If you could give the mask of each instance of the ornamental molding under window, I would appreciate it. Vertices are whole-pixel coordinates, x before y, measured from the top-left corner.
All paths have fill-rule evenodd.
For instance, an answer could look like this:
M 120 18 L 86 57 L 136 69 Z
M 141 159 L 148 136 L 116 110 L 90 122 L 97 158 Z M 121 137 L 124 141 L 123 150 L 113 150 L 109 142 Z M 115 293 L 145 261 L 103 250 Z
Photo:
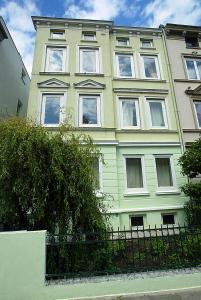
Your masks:
M 74 88 L 86 88 L 99 89 L 103 89 L 105 88 L 105 84 L 102 84 L 96 81 L 89 79 L 87 80 L 85 80 L 78 83 L 74 83 Z
M 185 93 L 189 95 L 192 95 L 201 96 L 201 83 L 199 86 L 194 89 L 191 89 L 191 87 L 188 87 L 186 91 L 185 89 Z
M 117 93 L 144 93 L 151 94 L 149 93 L 158 94 L 168 94 L 168 90 L 164 89 L 148 89 L 132 88 L 114 88 L 113 91 Z
M 46 87 L 51 88 L 69 88 L 70 86 L 70 84 L 68 83 L 66 83 L 60 80 L 53 78 L 54 79 L 49 79 L 45 81 L 37 83 L 38 87 L 41 88 L 48 88 Z

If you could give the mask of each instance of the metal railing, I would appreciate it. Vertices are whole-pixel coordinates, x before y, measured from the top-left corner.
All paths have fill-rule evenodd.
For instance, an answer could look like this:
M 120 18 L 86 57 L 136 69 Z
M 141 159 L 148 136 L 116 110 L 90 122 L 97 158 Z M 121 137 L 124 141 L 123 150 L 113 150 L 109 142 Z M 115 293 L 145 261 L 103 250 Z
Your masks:
M 138 228 L 135 230 L 123 230 L 100 232 L 92 232 L 61 235 L 47 235 L 47 240 L 46 245 L 47 249 L 46 270 L 46 279 L 73 278 L 85 276 L 94 276 L 111 274 L 137 272 L 149 270 L 189 267 L 197 266 L 201 264 L 201 230 L 198 228 L 192 228 L 177 226 L 166 227 L 162 226 L 159 228 Z

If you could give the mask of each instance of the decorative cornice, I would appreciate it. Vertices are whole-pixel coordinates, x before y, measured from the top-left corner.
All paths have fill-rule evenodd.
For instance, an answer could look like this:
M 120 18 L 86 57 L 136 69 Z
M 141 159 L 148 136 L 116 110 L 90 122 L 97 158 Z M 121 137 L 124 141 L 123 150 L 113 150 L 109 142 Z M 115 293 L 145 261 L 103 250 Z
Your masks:
M 178 142 L 137 142 L 126 141 L 122 142 L 119 142 L 118 145 L 120 147 L 132 147 L 130 146 L 135 147 L 170 147 L 168 146 L 175 147 L 179 147 L 182 145 Z
M 49 79 L 45 81 L 37 83 L 38 87 L 41 88 L 48 88 L 46 87 L 51 88 L 69 88 L 70 86 L 70 84 L 54 78 L 50 79 Z
M 111 209 L 107 210 L 107 213 L 116 214 L 120 213 L 124 213 L 141 212 L 158 211 L 170 210 L 174 210 L 183 209 L 184 207 L 184 205 L 177 205 L 173 206 L 167 206 L 151 207 L 135 208 L 125 208 Z
M 188 87 L 185 91 L 186 94 L 191 95 L 201 96 L 201 83 L 199 86 L 194 89 L 191 89 L 191 87 Z
M 132 88 L 114 88 L 113 91 L 117 93 L 136 93 L 151 94 L 149 93 L 156 94 L 168 94 L 168 90 L 164 89 L 148 89 Z
M 87 88 L 94 89 L 103 89 L 105 88 L 105 84 L 100 83 L 96 81 L 89 79 L 82 81 L 78 83 L 74 83 L 74 88 L 82 88 L 82 89 L 84 88 L 89 89 Z

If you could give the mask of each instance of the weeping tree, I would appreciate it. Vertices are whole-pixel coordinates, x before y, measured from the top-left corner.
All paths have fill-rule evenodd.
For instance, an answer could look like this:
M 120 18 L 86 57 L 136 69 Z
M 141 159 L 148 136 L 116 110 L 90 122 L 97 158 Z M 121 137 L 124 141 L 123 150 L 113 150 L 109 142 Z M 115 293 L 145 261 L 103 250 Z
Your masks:
M 0 223 L 5 230 L 20 230 L 24 229 L 31 230 L 45 229 L 52 233 L 56 230 L 60 233 L 74 232 L 79 231 L 83 232 L 95 230 L 101 231 L 106 229 L 107 225 L 106 221 L 102 212 L 104 209 L 102 200 L 96 198 L 95 189 L 96 184 L 93 165 L 94 157 L 99 157 L 100 153 L 94 145 L 92 140 L 88 135 L 76 133 L 70 125 L 64 125 L 59 127 L 57 131 L 49 133 L 45 128 L 22 119 L 16 118 L 12 118 L 0 121 Z
M 186 215 L 187 217 L 187 221 L 190 226 L 201 226 L 201 180 L 197 179 L 194 178 L 201 174 L 201 138 L 198 139 L 198 140 L 194 142 L 188 150 L 186 150 L 179 160 L 179 164 L 181 165 L 183 175 L 187 175 L 189 179 L 189 182 L 182 187 L 183 192 L 189 197 L 190 197 L 190 200 L 186 203 L 185 208 Z

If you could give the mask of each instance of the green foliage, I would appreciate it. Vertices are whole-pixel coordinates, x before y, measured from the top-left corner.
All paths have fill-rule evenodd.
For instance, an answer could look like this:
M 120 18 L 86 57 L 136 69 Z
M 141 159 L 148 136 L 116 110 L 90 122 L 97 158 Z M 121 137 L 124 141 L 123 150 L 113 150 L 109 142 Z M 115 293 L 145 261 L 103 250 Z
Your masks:
M 70 125 L 63 125 L 55 132 L 50 133 L 44 128 L 40 126 L 18 118 L 11 118 L 0 122 L 0 224 L 3 224 L 4 228 L 9 230 L 22 229 L 32 230 L 45 229 L 53 233 L 56 229 L 60 234 L 69 232 L 99 230 L 105 230 L 107 226 L 105 222 L 104 215 L 100 212 L 105 210 L 101 200 L 96 198 L 95 191 L 95 184 L 93 165 L 94 157 L 99 157 L 100 153 L 94 145 L 92 140 L 88 135 L 76 133 Z
M 185 208 L 186 215 L 188 224 L 191 226 L 201 226 L 201 182 L 196 182 L 192 180 L 192 181 L 186 184 L 182 187 L 182 190 L 185 194 L 186 195 L 190 197 L 190 201 L 186 203 Z M 193 178 L 201 174 L 201 138 L 198 139 L 198 140 L 194 142 L 188 150 L 183 154 L 179 160 L 179 164 L 181 165 L 183 175 L 187 175 L 189 178 Z

